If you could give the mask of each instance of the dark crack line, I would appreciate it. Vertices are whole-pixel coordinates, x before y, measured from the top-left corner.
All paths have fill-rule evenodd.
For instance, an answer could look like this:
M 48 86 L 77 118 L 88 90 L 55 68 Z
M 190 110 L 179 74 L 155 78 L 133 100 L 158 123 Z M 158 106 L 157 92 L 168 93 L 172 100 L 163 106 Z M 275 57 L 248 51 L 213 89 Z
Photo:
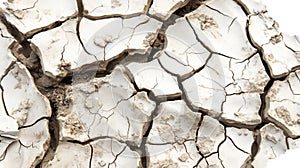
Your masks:
M 61 26 L 63 24 L 69 20 L 74 19 L 78 16 L 77 15 L 76 13 L 72 15 L 67 17 L 66 19 L 62 20 L 56 21 L 45 26 L 41 27 L 31 30 L 25 34 L 24 35 L 24 40 L 27 41 L 28 39 L 32 39 L 34 35 L 35 36 L 37 34 L 48 31 Z M 18 42 L 20 42 L 19 40 Z
M 219 159 L 221 164 L 223 168 L 225 168 L 225 167 L 222 160 L 220 156 L 220 152 L 218 151 L 220 151 L 220 147 L 224 144 L 228 136 L 227 135 L 227 131 L 225 127 L 224 129 L 224 138 L 219 144 L 217 148 L 217 152 L 218 158 Z
M 1 96 L 2 102 L 6 115 L 14 119 L 9 113 L 7 108 L 6 105 L 5 99 L 4 96 L 4 88 L 1 83 L 2 81 L 14 67 L 14 66 L 16 62 L 14 61 L 10 63 L 10 64 L 5 70 L 3 74 L 0 79 L 0 84 Z
M 242 152 L 246 154 L 250 154 L 249 153 L 237 146 L 231 137 L 227 136 L 227 137 L 236 148 Z
M 180 76 L 169 71 L 164 67 L 159 59 L 158 58 L 158 62 L 163 69 L 168 73 L 176 77 L 178 82 L 178 86 L 182 93 L 181 94 L 181 99 L 183 99 L 186 104 L 191 111 L 199 113 L 199 112 L 205 114 L 207 113 L 207 110 L 203 109 L 199 108 L 201 107 L 196 107 L 192 106 L 186 94 L 186 92 L 184 88 L 182 83 L 183 81 Z
M 211 10 L 216 12 L 226 17 L 231 18 L 232 18 L 232 17 L 220 11 L 219 10 L 212 7 L 206 4 L 204 4 L 205 6 Z M 235 19 L 234 18 L 234 20 L 235 20 Z
M 112 160 L 114 161 L 108 164 L 108 168 L 113 164 L 115 165 L 117 164 L 115 163 L 119 156 L 126 150 L 127 146 L 125 146 L 121 151 L 114 156 L 115 158 L 116 159 Z M 111 153 L 114 155 L 113 152 Z M 117 167 L 118 166 L 116 166 L 116 167 Z
M 247 16 L 248 16 L 252 13 L 250 11 L 244 3 L 240 0 L 233 0 L 239 7 L 240 5 L 240 7 L 245 14 Z
M 153 0 L 148 0 L 147 5 L 145 7 L 144 11 L 146 11 L 147 15 L 149 15 L 149 11 L 151 7 L 153 4 Z
M 229 26 L 228 27 L 228 34 L 230 31 L 230 29 L 232 25 L 233 25 L 237 18 L 236 16 L 231 22 Z
M 90 15 L 84 11 L 82 17 L 84 17 L 85 18 L 93 21 L 105 19 L 118 18 L 122 18 L 122 19 L 135 17 L 137 16 L 139 16 L 144 13 L 141 12 L 132 14 L 125 15 L 119 14 L 111 14 L 99 16 L 94 16 Z
M 98 136 L 100 137 L 89 138 L 89 139 L 85 141 L 73 140 L 67 140 L 67 142 L 74 143 L 82 145 L 87 145 L 91 143 L 99 140 L 103 140 L 107 139 L 114 140 L 120 143 L 127 144 L 127 146 L 132 146 L 130 141 L 124 141 L 112 136 Z
M 208 51 L 211 53 L 213 53 L 213 51 L 205 44 L 204 43 L 199 37 L 194 27 L 188 18 L 187 17 L 185 18 L 187 22 L 192 30 L 194 35 L 195 36 L 197 41 Z
M 39 0 L 36 0 L 33 4 L 32 6 L 22 9 L 13 10 L 9 9 L 7 10 L 11 10 L 13 13 L 17 11 L 17 10 L 21 10 L 24 11 L 29 10 L 35 8 L 35 7 Z
M 50 118 L 51 117 L 47 117 L 46 116 L 42 117 L 36 120 L 34 123 L 27 125 L 20 126 L 19 129 L 23 129 L 34 126 L 34 125 L 43 120 L 48 120 L 49 122 Z
M 181 62 L 175 58 L 173 57 L 169 54 L 167 53 L 169 52 L 165 51 L 163 52 L 171 59 L 175 61 L 184 66 L 189 67 L 193 69 L 194 68 L 189 65 L 185 64 Z
M 285 144 L 286 144 L 288 151 L 290 148 L 290 146 L 287 135 L 285 138 Z
M 98 58 L 87 50 L 85 47 L 85 46 L 81 38 L 80 33 L 80 24 L 82 19 L 80 16 L 77 21 L 76 30 L 76 34 L 80 44 L 81 44 L 82 49 L 83 47 L 84 52 L 85 52 L 89 55 L 93 56 L 95 59 L 96 60 L 98 61 Z
M 195 141 L 195 139 L 185 139 L 183 142 L 179 141 L 175 140 L 177 141 L 170 142 L 160 143 L 147 142 L 147 144 L 152 145 L 162 146 L 165 145 L 172 145 L 176 144 L 180 145 L 184 145 L 185 142 L 188 142 Z
M 197 146 L 199 131 L 200 133 L 200 128 L 203 121 L 205 115 L 203 114 L 202 114 L 197 126 L 197 128 L 195 136 L 195 140 L 196 148 L 198 152 L 201 157 L 200 161 L 199 159 L 197 163 L 193 168 L 199 167 L 198 166 L 200 163 L 205 157 L 204 153 L 203 155 L 202 152 L 200 150 L 198 144 Z
M 204 158 L 207 164 L 208 165 L 209 165 L 205 157 L 201 157 L 197 162 L 196 165 L 193 166 L 193 168 L 198 168 L 198 166 Z
M 83 1 L 81 0 L 76 0 L 78 11 L 78 17 L 82 18 L 83 17 L 84 9 Z
M 89 166 L 89 168 L 90 168 L 94 167 L 92 166 L 93 154 L 94 150 L 92 145 L 90 144 L 89 144 L 91 151 L 91 155 L 90 153 L 91 157 L 90 155 Z

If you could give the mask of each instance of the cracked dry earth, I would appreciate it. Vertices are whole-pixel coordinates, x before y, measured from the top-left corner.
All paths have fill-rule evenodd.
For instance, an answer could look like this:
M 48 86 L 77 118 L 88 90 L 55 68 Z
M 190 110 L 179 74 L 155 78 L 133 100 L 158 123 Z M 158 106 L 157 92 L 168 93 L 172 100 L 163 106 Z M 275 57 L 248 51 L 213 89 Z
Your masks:
M 268 14 L 266 7 L 257 0 L 110 0 L 63 0 L 59 1 L 43 0 L 1 0 L 0 17 L 0 100 L 0 168 L 48 168 L 97 167 L 186 168 L 262 168 L 267 166 L 268 162 L 283 155 L 286 151 L 300 147 L 300 55 L 300 43 L 297 36 L 292 36 L 279 32 L 278 25 Z

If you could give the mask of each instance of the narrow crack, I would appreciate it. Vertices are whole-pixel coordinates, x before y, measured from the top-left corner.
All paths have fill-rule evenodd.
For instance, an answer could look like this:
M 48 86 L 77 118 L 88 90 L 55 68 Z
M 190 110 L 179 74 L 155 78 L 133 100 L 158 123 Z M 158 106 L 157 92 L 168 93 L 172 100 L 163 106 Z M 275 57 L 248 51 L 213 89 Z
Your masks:
M 36 124 L 42 120 L 48 120 L 48 121 L 52 118 L 48 117 L 42 117 L 38 119 L 34 122 L 32 124 L 20 126 L 18 129 L 23 129 L 34 126 Z
M 158 62 L 163 69 L 168 73 L 171 75 L 176 77 L 178 82 L 178 86 L 181 91 L 181 99 L 183 99 L 186 104 L 191 111 L 204 114 L 207 114 L 208 111 L 204 109 L 199 108 L 201 107 L 196 107 L 192 106 L 192 105 L 189 100 L 188 98 L 185 90 L 182 83 L 183 81 L 180 76 L 169 71 L 164 67 L 159 59 L 158 58 Z
M 158 102 L 156 102 L 156 106 L 153 112 L 150 117 L 150 122 L 146 122 L 148 123 L 144 124 L 143 131 L 144 132 L 140 149 L 141 149 L 141 158 L 140 163 L 142 168 L 149 168 L 150 158 L 146 145 L 148 138 L 149 135 L 153 125 L 153 121 L 156 114 L 159 106 L 161 104 Z
M 230 18 L 232 18 L 232 17 L 220 11 L 219 10 L 212 7 L 206 4 L 204 4 L 205 6 L 211 10 L 216 12 L 223 16 Z M 234 18 L 234 20 L 235 20 L 235 19 Z
M 48 25 L 35 29 L 30 31 L 25 34 L 25 38 L 26 40 L 31 39 L 32 39 L 34 35 L 44 32 L 60 27 L 62 24 L 71 19 L 75 19 L 77 16 L 77 14 L 73 14 L 75 15 L 70 16 L 65 19 L 61 21 L 56 21 L 52 23 L 51 23 Z
M 89 145 L 91 150 L 91 154 L 89 162 L 89 168 L 90 168 L 94 167 L 92 166 L 93 154 L 94 150 L 92 145 L 90 143 Z
M 225 168 L 225 167 L 221 158 L 220 159 L 220 154 L 219 150 L 220 152 L 220 147 L 224 144 L 228 136 L 227 135 L 227 131 L 225 126 L 224 128 L 224 138 L 219 144 L 217 148 L 217 152 L 218 158 L 219 159 L 221 164 L 223 168 Z
M 14 66 L 16 62 L 12 61 L 14 62 L 11 62 L 9 66 L 7 67 L 5 71 L 2 75 L 0 79 L 0 84 L 1 96 L 2 102 L 4 109 L 5 112 L 7 116 L 8 116 L 14 119 L 9 113 L 7 108 L 6 105 L 5 99 L 4 96 L 4 88 L 1 83 L 2 83 L 2 80 L 7 76 L 11 69 L 13 69 Z
M 231 137 L 227 136 L 227 137 L 236 148 L 242 152 L 246 154 L 250 154 L 249 153 L 237 146 Z
M 119 156 L 120 155 L 126 150 L 127 146 L 125 146 L 120 152 L 115 155 L 115 159 L 113 160 L 114 161 L 108 164 L 108 168 L 110 168 L 110 167 L 113 163 L 115 166 L 116 167 L 117 167 L 115 161 L 116 163 L 116 161 Z M 112 153 L 114 156 L 113 152 Z
M 287 135 L 285 138 L 285 143 L 287 147 L 288 150 L 291 149 L 290 146 Z
M 24 11 L 35 8 L 35 7 L 39 0 L 36 0 L 32 5 L 32 6 L 21 9 L 17 9 L 23 11 Z M 8 10 L 13 12 L 13 13 L 17 11 L 18 10 L 13 10 L 9 8 Z

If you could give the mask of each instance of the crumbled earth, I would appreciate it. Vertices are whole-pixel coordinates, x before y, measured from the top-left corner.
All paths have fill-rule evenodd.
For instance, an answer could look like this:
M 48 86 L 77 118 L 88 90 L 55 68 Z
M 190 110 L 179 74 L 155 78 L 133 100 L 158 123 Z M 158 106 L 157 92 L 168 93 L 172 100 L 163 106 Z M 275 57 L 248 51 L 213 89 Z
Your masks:
M 262 168 L 277 163 L 273 160 L 300 148 L 300 37 L 289 35 L 279 31 L 279 24 L 268 15 L 267 8 L 258 1 L 244 0 L 133 0 L 80 0 L 62 1 L 38 0 L 0 0 L 0 168 L 86 167 L 187 168 Z

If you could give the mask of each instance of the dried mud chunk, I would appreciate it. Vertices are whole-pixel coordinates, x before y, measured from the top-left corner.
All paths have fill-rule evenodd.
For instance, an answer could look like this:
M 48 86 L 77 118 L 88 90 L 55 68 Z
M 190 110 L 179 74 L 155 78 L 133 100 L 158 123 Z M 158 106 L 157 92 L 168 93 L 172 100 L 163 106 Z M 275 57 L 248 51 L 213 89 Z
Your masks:
M 168 71 L 173 74 L 179 75 L 181 77 L 185 77 L 191 75 L 193 72 L 198 70 L 203 67 L 211 55 L 207 48 L 207 46 L 203 46 L 202 44 L 198 42 L 193 32 L 193 29 L 189 25 L 185 18 L 179 18 L 174 25 L 169 26 L 165 33 L 167 42 L 165 50 L 160 54 L 159 59 L 161 65 Z M 208 39 L 204 36 L 200 36 L 201 40 L 208 41 Z
M 34 84 L 33 80 L 26 68 L 21 63 L 14 63 L 8 68 L 1 81 L 2 107 L 5 107 L 6 114 L 1 113 L 1 119 L 8 117 L 5 122 L 7 122 L 6 126 L 2 127 L 2 123 L 0 124 L 1 136 L 1 145 L 0 154 L 1 158 L 0 165 L 3 167 L 35 167 L 42 159 L 49 146 L 50 139 L 50 135 L 48 131 L 48 120 L 43 118 L 51 116 L 51 110 L 49 101 L 39 92 Z M 9 129 L 5 128 L 9 125 Z
M 150 158 L 150 162 L 149 167 L 165 166 L 182 167 L 193 167 L 197 162 L 198 158 L 202 158 L 201 157 L 197 150 L 195 142 L 195 138 L 197 130 L 198 124 L 201 118 L 201 114 L 190 111 L 183 100 L 179 100 L 177 101 L 164 102 L 159 105 L 157 112 L 157 116 L 154 118 L 152 128 L 149 135 L 147 140 L 146 145 Z
M 159 166 L 177 168 L 185 167 L 183 168 L 192 167 L 197 164 L 198 159 L 201 159 L 201 156 L 197 150 L 195 144 L 191 141 L 187 141 L 181 144 L 177 143 L 173 144 L 150 145 L 146 145 L 148 152 L 150 156 L 150 162 L 149 167 L 152 168 L 161 167 Z
M 300 148 L 300 139 L 298 138 L 299 139 L 294 139 L 288 138 L 287 142 L 288 141 L 289 150 L 290 149 L 295 149 Z
M 199 151 L 204 155 L 208 155 L 216 151 L 217 153 L 219 144 L 225 139 L 225 131 L 224 126 L 220 124 L 217 120 L 207 116 L 204 116 L 203 120 L 199 129 L 198 132 L 197 142 L 196 143 L 199 148 Z
M 50 76 L 61 76 L 61 77 L 65 76 L 73 69 L 77 67 L 79 56 L 83 49 L 76 35 L 76 30 L 77 20 L 73 19 L 68 21 L 64 23 L 60 26 L 56 28 L 37 34 L 31 39 L 32 47 L 38 55 L 41 61 L 41 63 L 44 73 Z
M 126 144 L 122 143 L 119 142 L 112 139 L 104 139 L 106 140 L 101 140 L 95 141 L 91 144 L 93 148 L 93 156 L 91 160 L 91 167 L 96 167 L 94 168 L 101 167 L 131 167 L 136 168 L 134 167 L 139 167 L 140 157 L 140 155 L 136 152 L 131 150 Z
M 74 143 L 64 142 L 60 142 L 60 143 L 57 148 L 55 153 L 54 158 L 46 163 L 43 163 L 42 167 L 49 168 L 54 167 L 52 168 L 63 167 L 89 167 L 89 163 L 91 156 L 91 147 L 88 145 L 82 145 Z
M 251 158 L 251 147 L 253 143 L 254 139 L 253 138 L 252 132 L 246 129 L 226 128 L 226 132 L 227 138 L 225 142 L 221 144 L 220 149 L 219 147 L 220 161 L 221 159 L 224 166 L 225 167 L 230 167 L 235 168 L 233 167 L 239 168 L 244 166 Z M 232 151 L 230 155 L 229 156 L 228 151 Z
M 97 20 L 94 21 L 86 19 L 82 19 L 80 25 L 79 29 L 80 33 L 80 37 L 82 41 L 85 48 L 90 55 L 94 55 L 98 60 L 102 60 L 107 61 L 111 60 L 117 56 L 121 53 L 127 50 L 130 54 L 137 53 L 144 54 L 150 49 L 151 45 L 144 42 L 150 38 L 149 34 L 153 34 L 156 36 L 160 27 L 162 23 L 156 20 L 145 15 L 140 15 L 140 16 L 128 18 L 117 18 Z
M 78 39 L 76 30 L 77 24 L 77 19 L 71 19 L 65 22 L 60 26 L 50 30 L 34 35 L 31 41 L 34 45 L 31 46 L 39 56 L 41 60 L 41 64 L 45 73 L 50 76 L 59 77 L 65 77 L 75 70 L 81 71 L 81 69 L 85 70 L 85 68 L 95 74 L 98 68 L 106 68 L 107 63 L 127 53 L 132 54 L 136 53 L 145 54 L 151 48 L 150 44 L 145 44 L 144 41 L 149 39 L 148 33 L 156 34 L 161 24 L 161 23 L 145 15 L 135 17 L 122 19 L 123 18 L 115 18 L 96 20 L 95 21 L 83 18 L 80 23 L 79 28 L 79 33 L 80 39 Z M 110 28 L 114 26 L 114 30 Z
M 299 86 L 300 82 L 299 78 L 300 74 L 300 71 L 290 73 L 286 80 L 280 81 L 275 81 L 270 89 L 267 94 L 266 99 L 267 108 L 265 109 L 264 114 L 268 119 L 277 124 L 291 137 L 296 137 L 300 136 L 300 124 L 297 122 L 300 118 L 299 114 L 300 103 L 299 105 L 300 97 L 299 95 L 300 91 Z
M 280 34 L 279 30 L 278 32 L 278 27 L 276 23 L 271 17 L 266 14 L 257 14 L 259 15 L 254 15 L 250 17 L 249 21 L 249 25 L 248 27 L 250 36 L 253 41 L 257 46 L 261 46 L 265 44 L 269 43 L 269 42 L 271 38 L 272 37 Z
M 7 20 L 17 27 L 19 31 L 25 34 L 31 31 L 40 30 L 44 27 L 58 21 L 63 21 L 77 12 L 77 8 L 76 1 L 69 1 L 65 0 L 59 1 L 37 0 L 30 0 L 26 1 L 18 0 L 14 0 L 12 1 L 8 0 L 4 2 L 5 6 Z
M 147 12 L 145 11 L 148 5 L 148 0 L 129 0 L 131 1 L 123 0 L 109 0 L 111 1 L 103 0 L 83 0 L 83 5 L 86 13 L 91 16 L 95 17 L 99 17 L 109 15 L 113 15 L 117 16 L 122 15 L 135 15 Z
M 282 35 L 278 30 L 278 26 L 276 22 L 270 17 L 266 14 L 255 15 L 250 17 L 249 24 L 249 32 L 252 40 L 256 46 L 260 46 L 263 51 L 263 58 L 266 62 L 270 71 L 272 78 L 279 78 L 288 75 L 294 68 L 300 65 L 299 55 L 298 51 L 300 47 L 297 37 L 290 36 L 285 34 Z
M 195 113 L 190 110 L 186 104 L 181 100 L 170 102 L 162 102 L 158 108 L 157 115 L 154 119 L 153 124 L 148 140 L 149 143 L 174 143 L 183 141 L 189 139 L 194 139 L 196 132 L 198 123 L 200 120 L 201 114 Z
M 51 117 L 51 111 L 48 99 L 43 95 L 39 92 L 34 84 L 33 79 L 27 69 L 21 63 L 16 63 L 6 76 L 2 79 L 1 83 L 3 87 L 3 96 L 5 100 L 6 107 L 10 115 L 18 121 L 19 126 L 30 125 L 35 123 L 39 119 L 43 117 Z
M 148 63 L 132 63 L 127 66 L 127 67 L 131 73 L 139 89 L 147 89 L 152 91 L 154 95 L 161 99 L 163 99 L 169 97 L 176 97 L 180 95 L 181 95 L 181 91 L 178 86 L 178 82 L 176 77 L 173 76 L 168 73 L 162 68 L 157 60 L 154 60 Z
M 252 47 L 246 35 L 246 30 L 245 30 L 247 18 L 243 11 L 234 1 L 230 0 L 223 0 L 225 1 L 218 0 L 214 0 L 205 2 L 205 5 L 201 5 L 198 9 L 186 15 L 187 18 L 192 27 L 195 31 L 196 34 L 202 34 L 202 32 L 212 46 L 211 50 L 232 57 L 243 60 L 247 58 L 257 51 Z M 207 41 L 203 41 L 204 44 L 207 44 Z
M 163 0 L 165 1 L 154 0 L 149 10 L 149 14 L 153 15 L 160 18 L 164 20 L 168 19 L 173 13 L 173 12 L 182 7 L 186 5 L 189 1 L 190 0 Z
M 274 125 L 273 124 L 269 124 L 260 129 L 260 133 L 259 136 L 260 140 L 259 145 L 258 152 L 254 158 L 252 165 L 255 167 L 265 167 L 271 159 L 277 158 L 278 157 L 283 154 L 284 154 L 287 149 L 286 143 L 285 141 L 285 137 L 283 134 L 282 130 L 281 130 Z
M 264 89 L 268 82 L 269 78 L 258 55 L 255 55 L 248 60 L 245 60 L 241 62 L 218 55 L 214 54 L 212 56 L 206 65 L 202 70 L 186 80 L 182 82 L 184 88 L 187 94 L 187 97 L 192 106 L 196 108 L 207 110 L 209 115 L 213 117 L 221 117 L 222 121 L 238 126 L 245 125 L 243 126 L 252 127 L 262 122 L 258 113 L 260 108 L 261 102 L 259 94 L 263 93 Z M 198 89 L 195 91 L 195 87 Z
M 46 120 L 41 120 L 32 126 L 20 129 L 18 135 L 18 140 L 20 141 L 15 141 L 11 144 L 8 147 L 6 153 L 3 154 L 3 160 L 0 161 L 0 167 L 21 167 L 28 168 L 35 167 L 43 158 L 48 148 L 50 140 L 50 136 L 48 130 L 48 121 Z
M 262 120 L 259 114 L 258 114 L 261 104 L 260 98 L 259 94 L 255 94 L 248 93 L 250 94 L 244 94 L 228 96 L 227 95 L 226 100 L 223 105 L 223 113 L 221 117 L 222 121 L 229 123 L 233 125 L 244 125 L 253 126 L 259 124 Z
M 149 121 L 156 104 L 148 98 L 146 92 L 136 92 L 129 78 L 126 74 L 126 69 L 122 66 L 118 66 L 113 70 L 112 74 L 102 78 L 97 78 L 87 82 L 75 84 L 70 88 L 72 91 L 72 100 L 70 108 L 58 110 L 58 119 L 60 123 L 61 130 L 60 134 L 62 139 L 71 139 L 83 142 L 91 138 L 106 137 L 106 136 L 123 141 L 129 141 L 136 145 L 140 145 L 142 138 L 143 125 Z

